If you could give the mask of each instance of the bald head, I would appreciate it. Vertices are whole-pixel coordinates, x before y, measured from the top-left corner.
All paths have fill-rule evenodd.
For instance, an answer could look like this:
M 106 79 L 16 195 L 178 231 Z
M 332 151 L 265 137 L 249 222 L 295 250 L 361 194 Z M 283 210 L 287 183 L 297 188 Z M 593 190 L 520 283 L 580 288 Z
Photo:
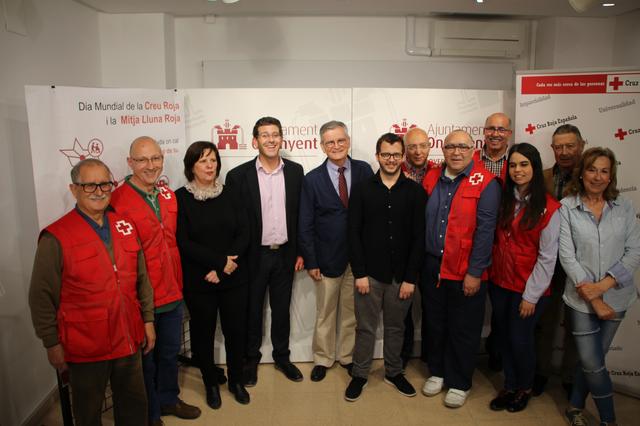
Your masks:
M 130 145 L 129 154 L 131 156 L 135 155 L 134 152 L 139 149 L 143 146 L 150 145 L 155 145 L 160 152 L 159 146 L 154 139 L 148 136 L 140 136 L 133 140 Z
M 495 159 L 499 158 L 505 154 L 507 150 L 510 137 L 512 132 L 511 127 L 511 119 L 505 114 L 501 112 L 497 112 L 488 116 L 485 122 L 484 131 L 484 152 L 490 157 Z
M 146 136 L 142 136 L 137 138 L 131 143 L 129 156 L 127 159 L 128 164 L 131 169 L 133 174 L 130 181 L 139 188 L 148 192 L 152 190 L 163 169 L 163 154 L 158 144 L 153 138 Z
M 429 154 L 430 146 L 427 133 L 423 129 L 417 128 L 413 128 L 406 133 L 403 140 L 404 142 L 406 157 L 407 162 L 412 166 L 416 168 L 421 168 L 425 166 Z

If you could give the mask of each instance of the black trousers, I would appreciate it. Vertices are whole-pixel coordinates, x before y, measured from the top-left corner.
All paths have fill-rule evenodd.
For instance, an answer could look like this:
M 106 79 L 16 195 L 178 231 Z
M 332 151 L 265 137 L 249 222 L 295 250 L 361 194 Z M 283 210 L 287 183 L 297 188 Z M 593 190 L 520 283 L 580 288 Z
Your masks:
M 421 278 L 421 287 L 423 307 L 423 322 L 426 335 L 423 338 L 423 352 L 432 375 L 444 378 L 444 384 L 448 387 L 466 391 L 471 388 L 473 372 L 475 368 L 476 357 L 480 343 L 484 316 L 487 291 L 487 282 L 482 282 L 480 289 L 474 296 L 464 296 L 462 281 L 438 280 L 440 268 L 440 258 L 427 255 Z
M 242 372 L 245 347 L 246 326 L 247 322 L 246 313 L 248 285 L 241 285 L 237 287 L 222 288 L 210 293 L 185 293 L 185 299 L 190 315 L 190 325 L 191 347 L 194 360 L 200 369 L 205 387 L 217 386 L 217 375 L 215 371 L 214 354 L 214 346 L 217 317 L 219 311 L 226 353 L 229 382 L 231 384 L 242 382 Z
M 274 361 L 279 363 L 289 361 L 290 311 L 290 305 L 292 292 L 293 272 L 293 265 L 287 264 L 284 251 L 282 247 L 276 250 L 272 250 L 267 247 L 261 247 L 260 252 L 259 268 L 252 277 L 249 288 L 248 324 L 247 343 L 247 363 L 258 363 L 262 356 L 260 349 L 262 343 L 265 296 L 268 288 L 271 313 L 271 338 L 273 349 L 272 354 Z

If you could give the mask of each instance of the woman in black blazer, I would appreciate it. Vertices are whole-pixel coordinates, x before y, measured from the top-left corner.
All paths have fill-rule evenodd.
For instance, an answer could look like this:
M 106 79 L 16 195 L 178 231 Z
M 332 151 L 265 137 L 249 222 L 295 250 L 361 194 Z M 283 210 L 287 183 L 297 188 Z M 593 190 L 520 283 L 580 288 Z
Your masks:
M 247 322 L 248 266 L 246 260 L 249 238 L 246 218 L 234 192 L 223 185 L 218 179 L 221 166 L 219 152 L 213 143 L 200 141 L 192 143 L 184 156 L 184 174 L 189 182 L 176 191 L 178 206 L 177 240 L 180 251 L 183 271 L 184 297 L 190 314 L 191 346 L 193 357 L 201 372 L 206 391 L 206 399 L 209 406 L 217 410 L 221 405 L 221 401 L 213 351 L 217 316 L 219 311 L 224 338 L 229 380 L 229 389 L 237 401 L 243 404 L 249 403 L 250 397 L 243 384 L 242 371 Z

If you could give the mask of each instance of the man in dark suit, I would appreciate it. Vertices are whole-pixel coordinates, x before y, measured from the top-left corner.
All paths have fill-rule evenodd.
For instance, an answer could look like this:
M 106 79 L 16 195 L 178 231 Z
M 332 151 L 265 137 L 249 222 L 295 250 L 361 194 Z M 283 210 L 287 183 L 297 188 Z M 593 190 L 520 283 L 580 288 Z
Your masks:
M 260 351 L 262 339 L 264 298 L 268 288 L 271 311 L 271 337 L 273 348 L 272 353 L 276 368 L 284 373 L 289 380 L 300 381 L 304 378 L 299 370 L 289 359 L 290 307 L 294 271 L 303 270 L 303 259 L 297 256 L 296 244 L 299 201 L 304 171 L 300 164 L 282 158 L 279 154 L 282 144 L 282 126 L 278 119 L 271 117 L 262 117 L 254 124 L 252 144 L 260 150 L 257 158 L 236 167 L 227 174 L 226 183 L 238 190 L 249 216 L 250 242 L 248 257 L 251 271 L 248 308 L 248 326 L 245 386 L 254 386 L 257 382 L 257 367 L 262 355 Z
M 300 249 L 308 274 L 316 282 L 316 320 L 312 347 L 315 366 L 311 373 L 311 381 L 320 381 L 324 379 L 327 370 L 337 361 L 350 371 L 355 340 L 355 320 L 353 295 L 354 281 L 348 259 L 347 229 L 349 196 L 353 185 L 373 175 L 371 167 L 366 162 L 352 159 L 348 156 L 350 141 L 346 125 L 339 121 L 329 121 L 320 127 L 321 148 L 328 158 L 322 164 L 308 173 L 304 179 L 300 206 L 299 227 L 299 239 Z

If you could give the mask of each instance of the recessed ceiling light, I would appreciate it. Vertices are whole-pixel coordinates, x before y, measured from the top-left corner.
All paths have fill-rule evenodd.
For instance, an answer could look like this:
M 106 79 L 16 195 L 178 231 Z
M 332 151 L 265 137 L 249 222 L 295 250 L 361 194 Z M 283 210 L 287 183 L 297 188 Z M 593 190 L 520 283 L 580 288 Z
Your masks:
M 605 7 L 611 7 L 615 6 L 615 3 L 602 3 L 602 6 Z
M 484 0 L 476 0 L 477 3 L 484 3 Z

